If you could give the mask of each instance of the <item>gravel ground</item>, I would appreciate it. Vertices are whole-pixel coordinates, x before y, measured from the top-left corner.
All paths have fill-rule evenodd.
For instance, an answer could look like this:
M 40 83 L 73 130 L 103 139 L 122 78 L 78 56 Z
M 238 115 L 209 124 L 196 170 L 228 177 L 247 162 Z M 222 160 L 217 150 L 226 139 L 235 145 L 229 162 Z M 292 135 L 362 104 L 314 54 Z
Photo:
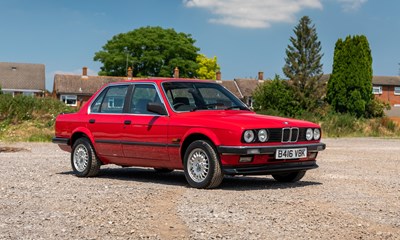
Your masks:
M 68 153 L 59 150 L 57 146 L 50 143 L 22 143 L 12 144 L 0 143 L 0 239 L 400 239 L 400 140 L 356 138 L 352 139 L 325 139 L 328 148 L 318 156 L 320 168 L 308 172 L 301 182 L 290 184 L 277 183 L 270 177 L 226 177 L 220 188 L 212 190 L 198 190 L 189 187 L 181 171 L 165 174 L 155 173 L 152 169 L 122 168 L 112 165 L 102 167 L 101 176 L 94 178 L 77 178 L 71 172 Z

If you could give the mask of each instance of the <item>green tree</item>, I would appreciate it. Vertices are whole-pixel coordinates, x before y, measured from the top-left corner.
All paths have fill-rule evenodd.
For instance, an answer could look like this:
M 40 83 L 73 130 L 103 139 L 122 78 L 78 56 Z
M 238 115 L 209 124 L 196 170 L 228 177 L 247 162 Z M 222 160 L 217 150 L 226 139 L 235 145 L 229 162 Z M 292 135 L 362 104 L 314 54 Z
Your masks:
M 261 85 L 257 87 L 253 95 L 255 102 L 256 108 L 268 111 L 273 111 L 277 112 L 282 115 L 287 116 L 295 116 L 302 113 L 302 109 L 298 101 L 294 97 L 294 88 L 289 84 L 287 80 L 282 80 L 277 74 L 274 79 L 266 81 Z
M 196 57 L 196 61 L 198 65 L 198 69 L 196 71 L 196 77 L 200 79 L 211 79 L 215 80 L 216 78 L 216 72 L 220 70 L 220 67 L 217 62 L 217 57 L 215 56 L 212 58 L 207 58 L 204 54 L 200 54 Z
M 120 76 L 126 76 L 128 66 L 132 66 L 134 76 L 153 76 L 172 77 L 175 66 L 179 68 L 181 77 L 191 77 L 195 76 L 197 67 L 196 59 L 199 49 L 194 45 L 195 41 L 190 34 L 178 33 L 173 29 L 164 29 L 160 27 L 149 27 L 149 26 L 116 35 L 103 46 L 101 51 L 95 53 L 94 60 L 103 63 L 99 75 Z
M 322 91 L 316 91 L 322 87 L 322 83 L 319 81 L 323 73 L 321 59 L 323 55 L 321 53 L 321 44 L 318 38 L 315 25 L 311 25 L 311 19 L 307 16 L 303 16 L 300 20 L 298 25 L 293 30 L 295 36 L 290 38 L 291 45 L 288 45 L 286 52 L 285 64 L 283 68 L 284 75 L 292 81 L 296 97 L 304 109 L 309 110 L 313 110 L 318 102 L 322 97 L 323 95 Z
M 348 36 L 344 41 L 340 39 L 336 42 L 334 54 L 332 74 L 328 82 L 328 87 L 327 98 L 328 102 L 337 112 L 354 114 L 359 117 L 363 116 L 367 116 L 370 114 L 366 110 L 371 109 L 371 104 L 376 104 L 371 100 L 373 99 L 372 90 L 372 59 L 371 52 L 367 38 L 363 35 L 359 36 L 357 35 L 352 37 Z

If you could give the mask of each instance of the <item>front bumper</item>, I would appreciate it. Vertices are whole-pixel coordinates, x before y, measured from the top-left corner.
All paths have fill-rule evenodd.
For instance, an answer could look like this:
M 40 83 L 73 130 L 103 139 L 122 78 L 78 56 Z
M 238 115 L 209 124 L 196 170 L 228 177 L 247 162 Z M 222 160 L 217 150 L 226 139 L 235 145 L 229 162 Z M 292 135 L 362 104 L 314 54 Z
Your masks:
M 313 143 L 309 144 L 295 144 L 289 145 L 267 146 L 221 146 L 217 147 L 217 149 L 220 154 L 235 155 L 246 155 L 267 154 L 273 154 L 275 153 L 277 149 L 302 148 L 307 148 L 308 153 L 309 152 L 315 152 L 322 151 L 326 148 L 326 144 L 322 143 Z
M 250 163 L 245 165 L 238 162 L 230 161 L 225 162 L 222 167 L 224 173 L 228 175 L 263 175 L 284 173 L 300 171 L 305 171 L 318 168 L 318 165 L 316 164 L 315 157 L 319 151 L 323 151 L 327 146 L 323 143 L 312 143 L 308 144 L 294 144 L 270 146 L 221 146 L 217 147 L 218 153 L 222 155 L 225 159 L 231 156 L 251 156 L 268 155 L 266 162 L 259 162 L 261 161 Z M 307 153 L 315 156 L 307 159 L 299 159 L 277 160 L 274 157 L 277 149 L 291 149 L 294 148 L 307 148 Z
M 282 163 L 268 164 L 257 166 L 223 166 L 223 172 L 228 175 L 262 175 L 275 174 L 291 172 L 311 170 L 312 169 L 319 168 L 315 161 L 304 161 L 300 162 L 288 162 Z

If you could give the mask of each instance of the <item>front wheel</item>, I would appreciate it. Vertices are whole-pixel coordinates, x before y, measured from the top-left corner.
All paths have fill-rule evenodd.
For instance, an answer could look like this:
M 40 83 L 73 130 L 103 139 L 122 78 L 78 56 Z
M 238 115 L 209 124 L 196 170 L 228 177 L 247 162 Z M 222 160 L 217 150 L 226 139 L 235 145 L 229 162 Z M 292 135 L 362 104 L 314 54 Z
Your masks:
M 187 149 L 185 153 L 184 160 L 184 173 L 186 178 L 188 182 L 192 187 L 199 188 L 213 188 L 218 187 L 221 183 L 224 177 L 221 168 L 217 153 L 211 142 L 203 140 L 198 140 L 191 143 Z
M 272 175 L 275 180 L 279 182 L 296 182 L 302 179 L 304 176 L 306 172 L 307 171 L 296 171 L 298 172 L 293 172 L 281 174 L 274 174 Z
M 94 149 L 91 144 L 90 140 L 86 138 L 79 138 L 73 145 L 71 156 L 71 162 L 72 168 L 75 174 L 79 177 L 90 177 L 95 176 L 99 173 L 101 163 L 95 153 Z

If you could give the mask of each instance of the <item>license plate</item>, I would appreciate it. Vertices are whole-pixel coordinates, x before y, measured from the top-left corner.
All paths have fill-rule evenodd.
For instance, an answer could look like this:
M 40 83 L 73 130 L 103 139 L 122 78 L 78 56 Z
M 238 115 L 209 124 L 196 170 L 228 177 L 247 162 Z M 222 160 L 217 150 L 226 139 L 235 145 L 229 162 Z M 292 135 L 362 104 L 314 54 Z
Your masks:
M 296 148 L 292 149 L 277 149 L 276 152 L 275 158 L 278 159 L 294 159 L 307 157 L 307 148 Z

